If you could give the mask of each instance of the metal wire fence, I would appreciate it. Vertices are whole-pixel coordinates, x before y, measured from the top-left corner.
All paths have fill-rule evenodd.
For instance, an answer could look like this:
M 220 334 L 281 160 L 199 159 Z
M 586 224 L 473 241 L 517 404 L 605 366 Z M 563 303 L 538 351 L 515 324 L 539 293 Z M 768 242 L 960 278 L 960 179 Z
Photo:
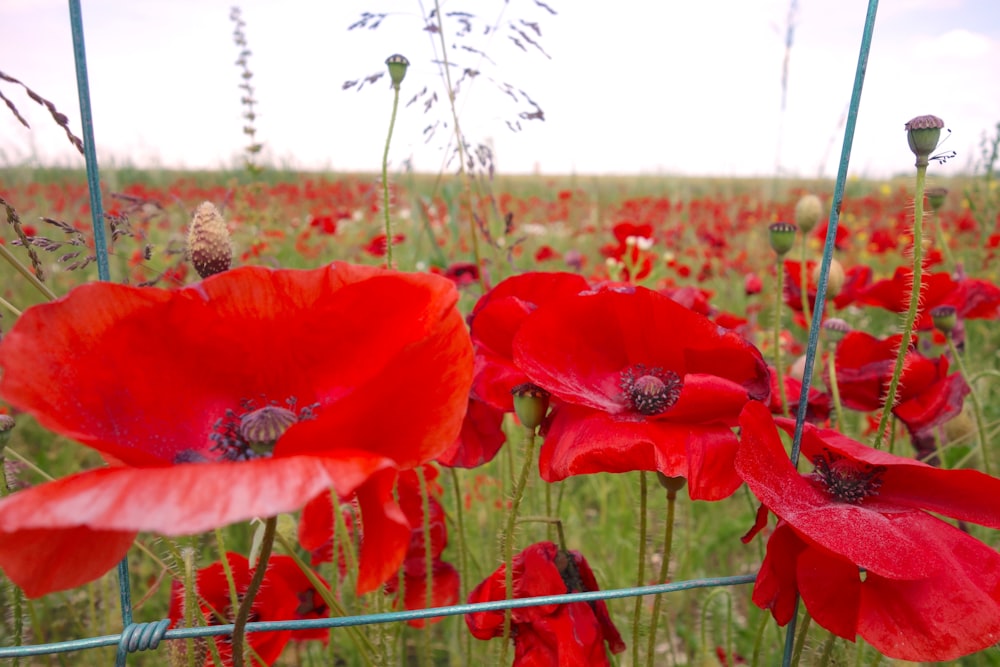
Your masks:
M 526 607 L 655 595 L 693 589 L 753 584 L 755 575 L 742 575 L 689 580 L 646 586 L 535 597 L 407 611 L 319 619 L 248 623 L 246 632 L 259 632 L 359 626 Z M 117 634 L 45 644 L 0 647 L 0 659 L 57 654 L 117 645 L 115 667 L 125 667 L 128 655 L 135 652 L 155 649 L 162 641 L 228 635 L 233 632 L 233 624 L 169 629 L 169 619 L 137 624 L 133 618 L 127 557 L 118 566 L 120 601 L 123 631 Z M 104 214 L 99 181 L 80 0 L 69 0 L 69 8 L 80 109 L 85 160 L 99 279 L 110 280 L 104 228 Z M 878 4 L 878 0 L 869 0 L 851 96 L 832 204 L 818 278 L 816 303 L 824 303 L 849 162 Z M 813 318 L 809 330 L 806 357 L 791 454 L 792 460 L 797 461 L 808 405 L 808 392 L 817 354 L 821 324 L 820 318 Z M 791 664 L 797 615 L 793 614 L 787 627 L 782 665 Z

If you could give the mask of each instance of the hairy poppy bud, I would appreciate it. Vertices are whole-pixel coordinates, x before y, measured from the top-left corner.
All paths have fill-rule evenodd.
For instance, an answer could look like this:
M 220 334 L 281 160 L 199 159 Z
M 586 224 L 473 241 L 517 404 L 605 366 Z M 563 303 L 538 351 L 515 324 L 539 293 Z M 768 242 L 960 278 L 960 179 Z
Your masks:
M 811 194 L 807 194 L 800 198 L 795 207 L 795 224 L 806 234 L 812 231 L 815 227 L 823 213 L 821 201 L 818 196 Z
M 206 201 L 197 208 L 192 220 L 187 239 L 187 250 L 189 259 L 199 276 L 203 278 L 228 270 L 231 266 L 233 253 L 227 226 L 217 208 L 210 202 Z

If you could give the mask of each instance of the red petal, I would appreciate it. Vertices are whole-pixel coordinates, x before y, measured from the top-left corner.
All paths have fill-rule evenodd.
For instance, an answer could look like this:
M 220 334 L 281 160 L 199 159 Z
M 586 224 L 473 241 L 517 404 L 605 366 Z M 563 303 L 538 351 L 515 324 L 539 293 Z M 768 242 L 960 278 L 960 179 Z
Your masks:
M 378 451 L 393 451 L 404 465 L 414 458 L 429 459 L 457 434 L 471 371 L 471 348 L 455 304 L 458 295 L 451 281 L 430 275 L 411 275 L 339 264 L 312 271 L 272 270 L 248 267 L 219 274 L 191 287 L 170 291 L 100 283 L 84 285 L 58 301 L 29 309 L 0 344 L 0 364 L 5 368 L 0 390 L 8 401 L 36 415 L 42 425 L 137 466 L 174 463 L 180 455 L 209 454 L 214 423 L 243 400 L 321 402 L 312 429 L 331 418 L 322 446 L 329 448 L 344 442 L 345 423 L 351 436 L 393 420 L 373 419 L 370 412 L 356 413 L 353 422 L 337 410 L 371 408 L 376 396 L 383 398 L 378 414 L 389 408 L 404 410 L 398 423 L 409 425 L 409 419 L 425 411 L 432 413 L 415 427 L 446 417 L 443 425 L 423 438 L 407 428 L 400 437 L 377 441 L 384 433 L 369 434 L 368 442 L 380 442 Z M 424 392 L 412 388 L 434 377 Z
M 440 464 L 451 467 L 474 468 L 489 462 L 494 458 L 507 438 L 502 428 L 504 412 L 482 401 L 470 399 L 469 406 L 459 437 L 450 447 L 439 455 L 436 460 Z
M 924 515 L 919 511 L 888 503 L 881 505 L 877 498 L 862 505 L 854 505 L 833 501 L 791 466 L 767 406 L 752 401 L 744 410 L 741 420 L 741 436 L 735 466 L 756 497 L 774 513 L 783 519 L 801 535 L 867 569 L 892 578 L 926 577 L 945 565 L 935 553 L 924 550 L 920 537 L 907 530 L 905 518 L 914 514 Z
M 18 583 L 35 596 L 51 592 L 68 580 L 75 586 L 104 574 L 124 554 L 125 540 L 130 544 L 137 531 L 151 531 L 166 535 L 195 534 L 233 522 L 295 510 L 331 486 L 348 495 L 372 480 L 391 489 L 396 473 L 388 460 L 363 452 L 346 452 L 341 460 L 300 457 L 264 459 L 242 463 L 183 465 L 159 468 L 104 468 L 81 473 L 16 493 L 0 501 L 0 567 L 14 577 L 19 571 L 31 575 Z M 44 574 L 26 566 L 32 560 L 42 563 L 73 562 L 90 566 L 54 569 Z M 409 529 L 394 503 L 386 503 L 385 520 L 402 522 L 408 538 Z M 378 557 L 379 561 L 396 558 L 398 564 L 405 552 L 406 540 Z M 88 528 L 103 540 L 70 541 L 71 536 L 85 537 Z
M 565 401 L 610 412 L 620 412 L 626 409 L 620 386 L 621 372 L 636 364 L 670 370 L 683 378 L 689 374 L 714 375 L 741 385 L 752 395 L 768 395 L 768 373 L 759 352 L 744 339 L 658 293 L 642 288 L 636 288 L 632 293 L 606 290 L 574 297 L 542 307 L 525 320 L 514 340 L 514 362 L 537 384 Z
M 804 604 L 812 617 L 820 626 L 837 635 L 853 642 L 857 633 L 859 608 L 862 591 L 862 584 L 857 565 L 820 547 L 808 547 L 799 554 L 795 568 L 798 587 Z
M 668 476 L 686 478 L 689 482 L 689 492 L 692 498 L 718 499 L 729 496 L 741 485 L 732 463 L 737 443 L 732 431 L 725 426 L 676 424 L 663 421 L 639 421 L 617 418 L 602 412 L 569 406 L 559 406 L 555 411 L 540 454 L 539 469 L 543 480 L 554 482 L 573 475 L 603 472 L 618 473 L 638 470 L 659 471 Z

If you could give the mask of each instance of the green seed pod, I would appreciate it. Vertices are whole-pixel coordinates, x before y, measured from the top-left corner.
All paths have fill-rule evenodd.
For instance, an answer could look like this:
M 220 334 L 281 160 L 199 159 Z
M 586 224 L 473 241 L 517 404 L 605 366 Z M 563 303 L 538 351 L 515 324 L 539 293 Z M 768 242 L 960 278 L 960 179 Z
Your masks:
M 541 424 L 548 410 L 550 396 L 548 392 L 534 384 L 525 383 L 516 386 L 511 390 L 516 415 L 522 424 L 527 428 L 533 431 Z
M 940 210 L 944 203 L 948 193 L 948 189 L 943 187 L 932 187 L 925 189 L 925 195 L 932 209 L 935 213 Z
M 800 229 L 806 234 L 810 233 L 815 227 L 823 213 L 821 201 L 818 196 L 812 194 L 808 194 L 801 197 L 797 203 L 795 209 L 795 222 Z
M 393 88 L 398 91 L 401 83 L 405 77 L 409 63 L 408 59 L 399 54 L 393 54 L 385 61 L 388 68 Z
M 948 335 L 953 331 L 957 323 L 957 309 L 953 306 L 943 305 L 933 308 L 930 312 L 934 327 L 943 334 Z
M 936 148 L 940 138 L 941 130 L 944 126 L 943 120 L 933 115 L 926 115 L 913 118 L 905 124 L 909 147 L 916 157 L 916 167 L 928 166 L 928 159 L 930 155 Z
M 796 225 L 785 222 L 780 222 L 769 225 L 769 239 L 772 249 L 781 257 L 785 255 L 794 245 L 796 231 L 798 229 Z

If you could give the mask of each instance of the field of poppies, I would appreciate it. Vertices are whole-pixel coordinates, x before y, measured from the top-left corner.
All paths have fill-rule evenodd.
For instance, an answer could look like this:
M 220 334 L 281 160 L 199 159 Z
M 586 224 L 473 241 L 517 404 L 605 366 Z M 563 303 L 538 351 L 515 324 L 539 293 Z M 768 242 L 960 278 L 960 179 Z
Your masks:
M 875 665 L 906 661 L 1000 665 L 1000 493 L 999 288 L 1000 191 L 988 177 L 936 178 L 934 165 L 924 199 L 915 207 L 913 178 L 847 183 L 825 297 L 818 300 L 818 272 L 833 190 L 832 183 L 664 178 L 474 177 L 467 189 L 456 179 L 401 173 L 388 186 L 368 175 L 107 172 L 102 186 L 111 281 L 99 281 L 85 177 L 79 171 L 0 169 L 5 224 L 0 289 L 0 422 L 3 470 L 0 505 L 0 645 L 40 644 L 121 632 L 116 566 L 127 553 L 136 621 L 171 619 L 172 628 L 236 624 L 235 637 L 175 639 L 129 658 L 129 664 L 398 665 L 695 665 L 779 664 L 792 619 L 795 663 Z M 245 622 L 320 619 L 740 575 L 741 583 L 601 601 L 581 601 L 360 626 L 243 633 Z M 111 664 L 114 647 L 20 659 L 20 664 Z M 822 322 L 814 367 L 804 363 L 810 326 Z

